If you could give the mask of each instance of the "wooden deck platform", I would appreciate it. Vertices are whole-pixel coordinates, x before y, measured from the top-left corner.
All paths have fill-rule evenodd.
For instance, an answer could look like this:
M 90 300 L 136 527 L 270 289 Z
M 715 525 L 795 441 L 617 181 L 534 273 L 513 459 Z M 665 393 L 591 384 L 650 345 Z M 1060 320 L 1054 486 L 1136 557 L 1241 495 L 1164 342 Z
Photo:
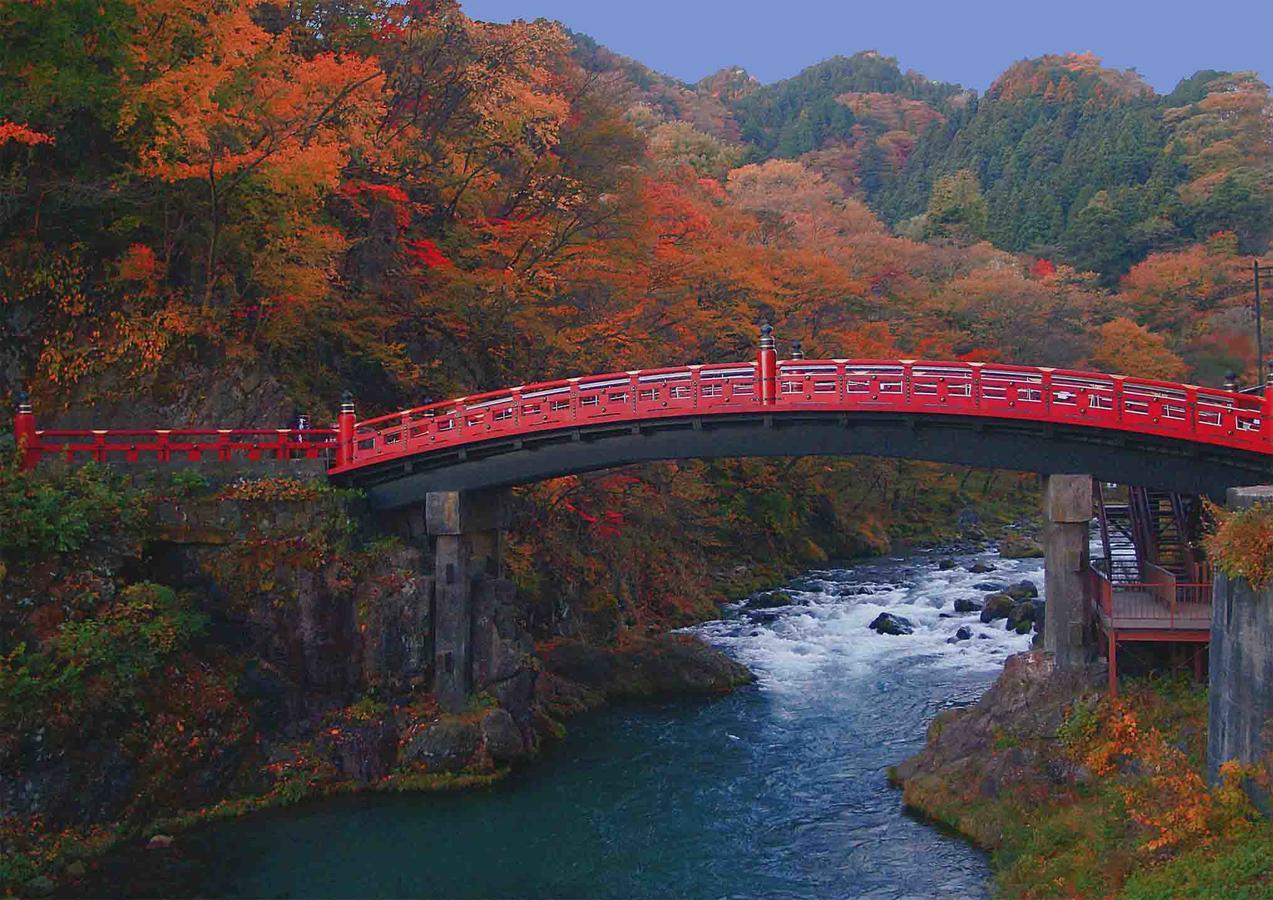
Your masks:
M 1103 630 L 1116 632 L 1119 640 L 1158 640 L 1209 641 L 1212 612 L 1210 603 L 1196 603 L 1178 602 L 1172 606 L 1157 599 L 1148 590 L 1120 590 L 1116 587 L 1112 594 L 1112 615 L 1099 605 L 1095 608 Z

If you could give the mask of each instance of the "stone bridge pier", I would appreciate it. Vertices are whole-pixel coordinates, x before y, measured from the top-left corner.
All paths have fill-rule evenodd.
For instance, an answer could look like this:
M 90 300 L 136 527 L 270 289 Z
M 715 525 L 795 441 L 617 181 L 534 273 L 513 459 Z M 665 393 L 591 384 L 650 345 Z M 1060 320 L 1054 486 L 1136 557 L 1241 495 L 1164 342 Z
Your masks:
M 1084 473 L 1044 476 L 1044 509 L 1043 536 L 1046 609 L 1043 633 L 1044 649 L 1051 654 L 1058 669 L 1077 669 L 1089 665 L 1095 658 L 1095 635 L 1086 593 L 1086 582 L 1089 565 L 1089 530 L 1093 507 L 1092 477 Z
M 431 492 L 426 496 L 423 522 L 433 551 L 435 584 L 434 597 L 434 689 L 440 708 L 448 713 L 463 710 L 474 691 L 489 691 L 511 712 L 528 711 L 535 678 L 531 660 L 531 641 L 518 620 L 514 583 L 504 578 L 503 553 L 504 535 L 509 525 L 508 492 L 503 489 L 476 491 Z

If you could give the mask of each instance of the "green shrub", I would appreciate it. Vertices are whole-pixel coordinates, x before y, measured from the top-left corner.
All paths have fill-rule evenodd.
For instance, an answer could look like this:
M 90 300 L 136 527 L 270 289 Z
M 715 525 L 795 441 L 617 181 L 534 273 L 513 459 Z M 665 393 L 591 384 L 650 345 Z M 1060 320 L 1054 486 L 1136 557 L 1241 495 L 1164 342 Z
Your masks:
M 207 620 L 205 615 L 190 608 L 171 588 L 147 582 L 130 585 L 100 616 L 82 621 L 64 624 L 54 644 L 56 653 L 67 665 L 79 667 L 89 674 L 101 675 L 123 684 L 142 678 L 155 670 L 168 655 L 185 644 L 190 637 L 202 630 Z
M 19 562 L 28 564 L 53 557 L 76 553 L 95 541 L 136 540 L 145 517 L 145 504 L 141 494 L 126 487 L 120 478 L 103 467 L 89 464 L 61 471 L 54 479 L 46 471 L 24 472 L 12 466 L 0 466 L 0 520 L 5 524 L 0 530 L 0 556 L 12 571 Z
M 170 483 L 175 493 L 181 496 L 196 496 L 206 493 L 210 487 L 209 479 L 201 473 L 192 469 L 184 469 L 176 472 L 171 478 Z
M 103 606 L 95 617 L 63 624 L 59 632 L 37 649 L 21 643 L 0 657 L 0 725 L 16 732 L 47 720 L 73 725 L 77 718 L 98 713 L 131 709 L 137 704 L 144 681 L 203 629 L 207 618 L 168 587 L 144 582 L 127 587 L 115 600 Z

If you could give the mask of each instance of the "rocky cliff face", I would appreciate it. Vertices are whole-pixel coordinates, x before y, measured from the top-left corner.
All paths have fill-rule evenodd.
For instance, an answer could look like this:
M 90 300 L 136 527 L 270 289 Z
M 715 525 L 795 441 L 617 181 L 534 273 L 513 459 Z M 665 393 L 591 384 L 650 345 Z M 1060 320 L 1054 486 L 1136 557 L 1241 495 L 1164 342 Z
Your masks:
M 133 559 L 121 548 L 112 558 L 95 560 L 90 574 L 110 597 L 130 580 L 165 585 L 187 599 L 206 621 L 196 640 L 156 683 L 145 685 L 139 708 L 90 727 L 72 727 L 62 743 L 37 731 L 0 747 L 12 777 L 0 778 L 0 796 L 7 813 L 41 818 L 52 827 L 79 827 L 189 810 L 235 797 L 267 798 L 355 785 L 449 786 L 452 776 L 486 777 L 537 752 L 543 737 L 560 733 L 561 718 L 608 700 L 661 693 L 722 691 L 751 677 L 745 670 L 691 637 L 646 638 L 618 649 L 552 639 L 537 651 L 513 582 L 488 575 L 477 579 L 473 594 L 473 702 L 461 714 L 441 714 L 432 697 L 434 580 L 428 550 L 379 535 L 356 498 L 286 477 L 184 492 L 164 485 L 153 495 L 148 540 Z M 216 753 L 190 753 L 174 743 L 162 760 L 141 744 L 162 727 L 216 747 Z
M 1065 757 L 1055 739 L 1069 709 L 1098 697 L 1104 672 L 1096 668 L 1075 672 L 1056 670 L 1050 656 L 1040 650 L 1010 656 L 994 685 L 972 707 L 943 711 L 931 723 L 926 748 L 890 771 L 890 779 L 902 789 L 903 802 L 920 813 L 954 827 L 984 847 L 993 848 L 1001 842 L 1001 824 L 993 813 L 993 801 L 1004 793 L 1026 794 L 1034 788 L 1078 783 L 1089 776 Z

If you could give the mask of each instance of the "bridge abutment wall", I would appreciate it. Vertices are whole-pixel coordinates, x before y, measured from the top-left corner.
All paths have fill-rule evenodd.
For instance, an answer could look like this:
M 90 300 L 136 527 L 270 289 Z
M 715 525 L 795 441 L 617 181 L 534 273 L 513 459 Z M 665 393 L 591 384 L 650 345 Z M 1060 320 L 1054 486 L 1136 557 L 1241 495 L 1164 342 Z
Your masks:
M 1092 516 L 1092 476 L 1084 474 L 1065 474 L 1044 476 L 1044 524 L 1043 533 L 1046 609 L 1044 628 L 1044 649 L 1052 655 L 1058 669 L 1078 669 L 1090 665 L 1095 655 L 1095 645 L 1089 607 L 1086 598 L 1086 581 L 1089 564 L 1089 527 Z
M 1231 578 L 1217 570 L 1213 587 L 1207 768 L 1208 782 L 1218 783 L 1220 764 L 1233 759 L 1243 764 L 1273 766 L 1268 757 L 1273 753 L 1273 586 L 1256 591 L 1245 579 Z M 1238 511 L 1260 504 L 1273 504 L 1273 486 L 1231 488 L 1226 499 L 1229 509 Z M 1258 798 L 1268 812 L 1272 798 L 1264 796 Z

